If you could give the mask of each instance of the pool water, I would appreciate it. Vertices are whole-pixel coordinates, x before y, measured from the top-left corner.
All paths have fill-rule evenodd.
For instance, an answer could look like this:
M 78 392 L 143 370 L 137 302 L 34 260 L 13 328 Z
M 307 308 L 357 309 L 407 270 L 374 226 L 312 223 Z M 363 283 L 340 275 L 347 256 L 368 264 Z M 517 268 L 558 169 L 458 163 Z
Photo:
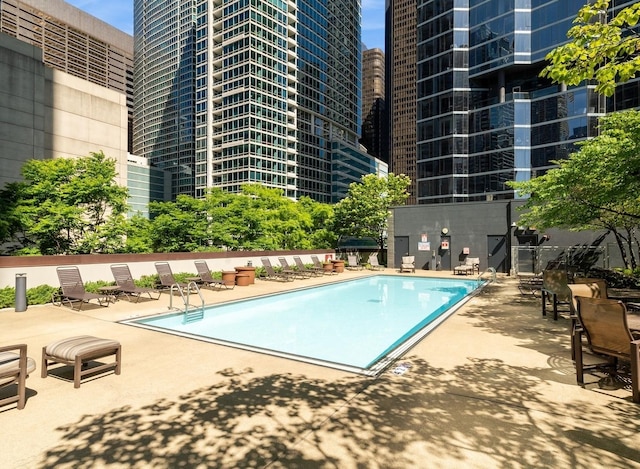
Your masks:
M 200 320 L 187 321 L 183 312 L 135 320 L 128 323 L 214 342 L 367 374 L 373 374 L 392 359 L 400 355 L 456 310 L 479 286 L 477 281 L 380 275 L 247 300 L 206 307 Z

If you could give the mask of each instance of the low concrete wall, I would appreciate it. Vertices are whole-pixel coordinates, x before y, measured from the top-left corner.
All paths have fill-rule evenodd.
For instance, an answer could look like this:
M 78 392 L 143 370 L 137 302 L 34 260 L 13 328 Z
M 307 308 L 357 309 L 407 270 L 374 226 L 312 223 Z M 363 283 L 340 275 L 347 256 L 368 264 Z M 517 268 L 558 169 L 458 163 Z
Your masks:
M 28 289 L 44 284 L 57 287 L 59 283 L 56 272 L 57 266 L 78 265 L 83 281 L 113 281 L 110 264 L 127 263 L 135 280 L 144 275 L 156 274 L 154 263 L 160 261 L 169 261 L 173 273 L 187 272 L 196 274 L 194 260 L 206 260 L 211 271 L 233 270 L 237 266 L 246 266 L 250 261 L 254 267 L 262 267 L 261 258 L 268 257 L 274 266 L 279 266 L 278 257 L 284 256 L 291 265 L 294 255 L 300 256 L 304 263 L 311 263 L 311 255 L 317 255 L 322 261 L 327 254 L 335 258 L 334 250 L 315 250 L 311 251 L 242 251 L 211 253 L 174 253 L 140 254 L 82 255 L 56 256 L 0 257 L 0 288 L 15 286 L 15 278 L 17 274 L 26 274 Z

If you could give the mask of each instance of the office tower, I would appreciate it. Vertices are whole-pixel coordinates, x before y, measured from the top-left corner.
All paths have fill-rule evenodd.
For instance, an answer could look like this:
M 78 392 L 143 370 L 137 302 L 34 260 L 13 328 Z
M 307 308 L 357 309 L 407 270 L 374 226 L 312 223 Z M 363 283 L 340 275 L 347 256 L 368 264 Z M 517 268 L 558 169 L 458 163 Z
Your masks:
M 42 52 L 42 59 L 45 65 L 85 80 L 125 94 L 127 98 L 128 118 L 132 123 L 133 95 L 133 39 L 130 35 L 111 26 L 61 0 L 0 0 L 0 31 L 39 48 Z
M 385 45 L 386 63 L 386 101 L 388 128 L 389 170 L 396 174 L 404 174 L 411 179 L 411 185 L 408 190 L 410 195 L 406 203 L 415 204 L 417 199 L 416 148 L 416 65 L 417 17 L 416 0 L 387 0 L 385 25 L 386 31 Z
M 539 77 L 549 51 L 567 41 L 566 34 L 585 0 L 503 1 L 448 1 L 420 0 L 418 4 L 417 83 L 417 203 L 439 203 L 510 199 L 517 196 L 505 184 L 511 180 L 527 180 L 553 167 L 553 161 L 565 158 L 576 148 L 575 143 L 597 134 L 597 120 L 604 112 L 638 106 L 638 82 L 621 86 L 613 99 L 607 100 L 595 93 L 593 85 L 587 84 L 569 88 Z M 635 2 L 614 2 L 610 14 Z
M 362 106 L 362 136 L 360 141 L 367 149 L 370 154 L 388 163 L 388 148 L 386 140 L 385 107 L 385 63 L 384 52 L 377 48 L 364 50 L 362 64 L 363 72 L 362 87 L 363 91 Z
M 243 183 L 259 183 L 283 190 L 285 195 L 294 199 L 305 196 L 328 203 L 332 196 L 332 146 L 342 144 L 362 153 L 358 145 L 361 71 L 360 48 L 360 3 L 356 0 L 333 0 L 292 2 L 196 0 L 135 0 L 134 7 L 135 66 L 135 99 L 134 152 L 173 173 L 173 196 L 184 193 L 202 197 L 211 186 L 237 193 Z

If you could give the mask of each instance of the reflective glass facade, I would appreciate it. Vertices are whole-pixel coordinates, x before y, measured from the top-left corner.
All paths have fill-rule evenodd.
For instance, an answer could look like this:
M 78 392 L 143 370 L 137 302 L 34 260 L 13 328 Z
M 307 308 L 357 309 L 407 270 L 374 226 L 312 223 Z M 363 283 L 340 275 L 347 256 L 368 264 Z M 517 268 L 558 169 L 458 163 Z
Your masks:
M 281 0 L 135 0 L 137 118 L 135 151 L 174 173 L 174 196 L 184 192 L 201 198 L 211 186 L 237 193 L 243 183 L 259 183 L 282 190 L 286 196 L 296 199 L 305 195 L 324 202 L 331 201 L 331 142 L 343 142 L 354 147 L 358 146 L 361 69 L 360 52 L 360 0 L 287 1 Z
M 443 203 L 514 198 L 514 192 L 505 186 L 509 180 L 526 180 L 553 167 L 553 161 L 565 158 L 574 150 L 576 142 L 595 135 L 597 118 L 606 111 L 637 106 L 637 83 L 631 83 L 619 88 L 616 99 L 609 102 L 595 93 L 591 84 L 568 89 L 537 76 L 545 65 L 544 57 L 550 50 L 566 41 L 566 34 L 584 0 L 423 0 L 418 2 L 417 91 L 417 203 Z M 612 2 L 616 9 L 634 2 Z

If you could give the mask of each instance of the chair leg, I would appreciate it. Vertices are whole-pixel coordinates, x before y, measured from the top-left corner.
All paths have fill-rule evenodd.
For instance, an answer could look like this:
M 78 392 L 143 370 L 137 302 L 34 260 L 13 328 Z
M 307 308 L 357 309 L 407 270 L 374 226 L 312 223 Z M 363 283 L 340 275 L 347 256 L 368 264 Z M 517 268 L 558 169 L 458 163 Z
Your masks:
M 582 334 L 580 330 L 576 330 L 576 333 L 572 336 L 573 341 L 572 346 L 575 352 L 575 358 L 576 376 L 578 384 L 584 385 L 583 355 L 582 346 Z
M 542 290 L 541 291 L 541 308 L 542 316 L 545 317 L 546 315 L 546 295 L 547 297 L 546 291 Z
M 632 387 L 632 399 L 634 403 L 640 403 L 640 341 L 632 341 L 630 347 L 630 361 L 631 365 Z

